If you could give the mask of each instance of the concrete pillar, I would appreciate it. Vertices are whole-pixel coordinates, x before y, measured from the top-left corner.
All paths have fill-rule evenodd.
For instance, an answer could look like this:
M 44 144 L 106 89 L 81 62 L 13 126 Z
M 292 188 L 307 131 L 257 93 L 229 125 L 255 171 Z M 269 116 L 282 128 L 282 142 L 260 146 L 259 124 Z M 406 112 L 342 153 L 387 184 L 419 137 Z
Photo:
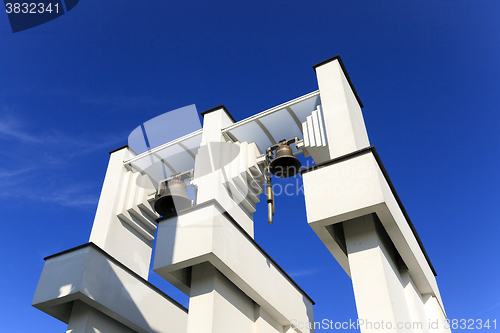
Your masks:
M 134 333 L 134 331 L 99 311 L 83 302 L 76 300 L 73 304 L 71 315 L 68 325 L 67 333 Z
M 430 329 L 430 332 L 441 333 L 447 333 L 451 332 L 450 325 L 446 323 L 446 316 L 442 308 L 436 298 L 429 294 L 423 295 L 423 299 L 425 306 L 425 311 L 427 316 Z
M 255 317 L 254 302 L 249 298 L 239 289 L 213 266 L 208 262 L 197 265 L 192 268 L 192 275 L 187 333 L 206 333 L 227 332 L 254 333 L 254 323 Z
M 153 270 L 190 296 L 187 333 L 249 332 L 278 333 L 294 319 L 302 323 L 313 321 L 312 301 L 258 245 L 253 238 L 253 216 L 248 207 L 241 204 L 251 195 L 242 191 L 248 184 L 246 180 L 237 178 L 256 164 L 256 144 L 226 142 L 220 131 L 235 122 L 222 105 L 202 113 L 204 118 L 202 143 L 196 155 L 193 182 L 197 187 L 197 201 L 195 206 L 180 212 L 176 216 L 166 217 L 159 220 Z M 238 180 L 243 182 L 238 187 L 240 192 L 235 191 Z M 305 328 L 302 333 L 315 331 Z M 249 149 L 252 144 L 255 150 Z
M 414 332 L 421 332 L 425 333 L 430 332 L 429 322 L 426 315 L 424 303 L 421 295 L 415 285 L 407 270 L 401 272 L 402 279 L 408 306 L 411 318 L 412 323 L 419 323 L 423 324 L 419 327 L 415 327 Z
M 257 304 L 255 304 L 255 333 L 282 333 L 286 332 L 284 327 L 279 324 L 276 320 L 265 311 Z M 289 332 L 295 332 L 292 328 Z
M 229 126 L 235 122 L 225 107 L 222 105 L 215 108 L 202 112 L 204 118 L 203 129 L 203 134 L 201 146 L 196 157 L 193 183 L 198 186 L 197 197 L 197 205 L 204 202 L 214 199 L 221 204 L 223 208 L 233 216 L 249 235 L 253 237 L 254 233 L 253 224 L 253 216 L 249 216 L 238 204 L 231 196 L 227 189 L 224 185 L 229 181 L 229 173 L 226 168 L 229 164 L 239 153 L 239 146 L 230 142 L 226 142 L 222 135 L 221 130 Z
M 147 195 L 155 190 L 147 177 L 127 170 L 122 163 L 133 155 L 126 146 L 111 153 L 89 241 L 95 244 L 145 279 L 148 278 L 154 235 L 156 227 L 154 220 L 157 216 L 153 212 L 147 200 Z
M 383 328 L 387 329 L 391 328 L 396 332 L 413 332 L 413 330 L 397 329 L 398 323 L 410 323 L 411 319 L 408 308 L 402 281 L 389 238 L 374 215 L 366 215 L 344 223 L 345 237 L 352 280 L 361 332 L 378 332 Z
M 371 325 L 360 325 L 362 332 L 382 329 L 382 321 L 391 323 L 395 331 L 433 332 L 433 328 L 429 326 L 429 320 L 438 320 L 443 324 L 445 316 L 436 281 L 429 260 L 414 228 L 402 205 L 374 148 L 370 147 L 302 171 L 308 219 L 309 224 L 351 278 L 360 320 Z
M 370 145 L 361 110 L 362 105 L 339 56 L 336 56 L 313 66 L 316 72 L 320 94 L 321 102 L 323 113 L 330 157 L 332 159 L 369 146 Z

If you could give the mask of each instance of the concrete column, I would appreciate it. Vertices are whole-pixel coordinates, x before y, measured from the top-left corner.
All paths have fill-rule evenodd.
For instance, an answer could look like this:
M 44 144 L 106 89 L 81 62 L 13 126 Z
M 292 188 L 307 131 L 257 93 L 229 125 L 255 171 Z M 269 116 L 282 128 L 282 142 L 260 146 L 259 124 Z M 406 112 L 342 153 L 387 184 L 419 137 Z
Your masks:
M 284 333 L 284 327 L 279 324 L 276 320 L 265 311 L 257 304 L 255 304 L 255 333 Z M 289 332 L 295 332 L 292 328 Z
M 403 330 L 409 325 L 412 330 L 426 332 L 425 326 L 430 319 L 443 321 L 445 316 L 432 266 L 413 226 L 402 205 L 374 148 L 372 147 L 355 152 L 348 157 L 338 159 L 302 172 L 307 211 L 308 223 L 346 272 L 352 279 L 354 291 L 360 319 L 380 325 L 381 320 L 391 320 L 394 326 L 399 322 Z M 423 296 L 428 294 L 429 299 Z
M 146 202 L 147 193 L 154 192 L 154 187 L 145 176 L 128 171 L 123 165 L 124 161 L 132 156 L 127 146 L 123 148 L 111 153 L 89 241 L 95 244 L 145 279 L 148 278 L 154 234 L 156 228 L 155 215 L 148 204 L 144 205 L 144 209 L 139 209 L 136 202 Z M 140 187 L 137 182 L 141 182 Z
M 423 296 L 423 300 L 425 305 L 425 311 L 429 322 L 430 332 L 441 333 L 446 333 L 451 332 L 450 326 L 446 322 L 446 316 L 442 308 L 437 300 L 433 295 L 428 294 Z
M 332 159 L 366 147 L 370 145 L 361 110 L 362 105 L 356 93 L 339 56 L 336 56 L 312 67 L 316 71 L 323 113 L 330 157 Z
M 402 271 L 401 275 L 403 283 L 408 306 L 411 318 L 412 323 L 421 323 L 420 327 L 415 327 L 414 332 L 423 332 L 425 333 L 430 332 L 430 327 L 429 322 L 426 315 L 424 303 L 421 295 L 415 285 L 411 277 L 407 271 Z
M 68 325 L 67 333 L 94 333 L 98 332 L 107 333 L 134 333 L 134 331 L 97 310 L 82 302 L 77 300 L 74 301 L 70 319 Z
M 204 263 L 192 267 L 192 275 L 187 333 L 220 333 L 227 332 L 254 333 L 254 323 L 255 319 L 254 302 L 235 286 L 222 274 L 213 266 L 209 263 Z
M 239 146 L 230 142 L 226 142 L 222 135 L 221 130 L 233 124 L 234 120 L 224 106 L 220 106 L 215 108 L 202 112 L 204 118 L 203 129 L 203 134 L 201 146 L 196 157 L 193 183 L 198 186 L 197 197 L 197 203 L 202 203 L 214 199 L 221 204 L 223 208 L 233 216 L 249 235 L 253 236 L 254 232 L 253 227 L 253 216 L 249 216 L 235 201 L 231 196 L 224 184 L 230 181 L 227 167 L 231 161 L 237 157 L 239 153 Z
M 411 321 L 402 281 L 389 238 L 385 234 L 383 228 L 374 215 L 367 215 L 344 222 L 345 237 L 352 280 L 361 332 L 380 332 L 383 327 L 385 331 L 389 331 L 389 326 L 395 332 L 413 332 L 413 330 L 404 328 L 405 324 Z M 403 323 L 403 329 L 397 329 L 398 323 Z

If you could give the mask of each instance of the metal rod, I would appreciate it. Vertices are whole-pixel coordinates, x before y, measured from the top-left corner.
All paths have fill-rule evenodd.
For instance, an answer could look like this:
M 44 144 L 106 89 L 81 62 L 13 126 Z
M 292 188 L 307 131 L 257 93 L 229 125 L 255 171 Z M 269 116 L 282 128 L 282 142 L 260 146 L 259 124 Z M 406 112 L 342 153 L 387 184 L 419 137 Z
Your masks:
M 268 222 L 269 224 L 273 224 L 274 206 L 274 195 L 271 182 L 271 177 L 268 178 L 268 183 L 266 189 L 266 194 L 268 206 Z
M 270 162 L 269 162 L 272 157 L 272 151 L 269 147 L 266 153 L 266 159 L 267 163 L 266 170 L 267 184 L 266 191 L 266 195 L 268 206 L 268 222 L 269 224 L 273 224 L 273 216 L 275 212 L 274 205 L 274 195 L 272 185 L 270 169 Z
M 301 140 L 298 139 L 298 137 L 294 137 L 287 140 L 282 140 L 276 144 L 272 145 L 273 146 L 268 147 L 268 151 L 272 151 L 276 150 L 279 146 L 280 143 L 284 141 L 288 145 L 295 143 L 297 147 L 297 145 Z M 298 147 L 297 148 L 298 150 Z
M 273 210 L 273 206 L 272 208 L 273 204 L 270 202 L 268 202 L 268 224 L 273 224 L 273 216 L 272 212 Z

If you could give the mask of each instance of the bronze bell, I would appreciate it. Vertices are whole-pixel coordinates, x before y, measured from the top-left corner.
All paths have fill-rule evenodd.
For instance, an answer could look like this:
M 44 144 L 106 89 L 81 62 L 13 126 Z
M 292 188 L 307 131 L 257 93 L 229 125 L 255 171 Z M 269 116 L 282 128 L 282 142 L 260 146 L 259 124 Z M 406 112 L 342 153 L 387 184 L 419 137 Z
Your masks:
M 279 145 L 276 151 L 276 157 L 271 161 L 270 165 L 270 169 L 271 173 L 278 177 L 282 178 L 286 178 L 291 177 L 297 174 L 301 167 L 301 163 L 293 154 L 292 148 L 284 141 L 279 143 Z
M 165 216 L 173 214 L 179 211 L 192 206 L 192 200 L 188 197 L 187 190 L 187 186 L 183 181 L 178 178 L 174 178 L 168 181 L 160 182 L 160 187 L 158 193 L 158 197 L 154 204 L 154 208 L 156 212 L 162 216 Z

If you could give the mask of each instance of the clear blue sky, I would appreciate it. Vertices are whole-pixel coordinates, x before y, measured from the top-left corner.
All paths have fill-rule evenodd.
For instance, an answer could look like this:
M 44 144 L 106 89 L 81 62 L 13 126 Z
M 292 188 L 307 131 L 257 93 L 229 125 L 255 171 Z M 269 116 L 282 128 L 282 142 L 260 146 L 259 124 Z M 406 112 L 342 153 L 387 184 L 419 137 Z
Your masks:
M 30 306 L 46 256 L 87 242 L 108 160 L 108 151 L 126 144 L 128 134 L 141 123 L 170 110 L 193 104 L 201 111 L 224 103 L 237 121 L 317 89 L 316 76 L 311 66 L 339 53 L 365 106 L 363 110 L 370 141 L 376 148 L 424 244 L 438 275 L 437 280 L 449 318 L 500 319 L 499 164 L 500 2 L 496 0 L 414 1 L 197 1 L 115 1 L 82 0 L 71 12 L 36 28 L 12 34 L 6 14 L 0 16 L 0 199 L 2 231 L 0 235 L 0 318 L 3 332 L 65 332 L 66 325 Z M 303 197 L 278 197 L 275 225 L 267 226 L 264 204 L 256 216 L 256 239 L 316 302 L 314 318 L 341 321 L 357 318 L 350 280 L 306 223 Z M 151 280 L 187 306 L 187 299 L 152 272 Z

